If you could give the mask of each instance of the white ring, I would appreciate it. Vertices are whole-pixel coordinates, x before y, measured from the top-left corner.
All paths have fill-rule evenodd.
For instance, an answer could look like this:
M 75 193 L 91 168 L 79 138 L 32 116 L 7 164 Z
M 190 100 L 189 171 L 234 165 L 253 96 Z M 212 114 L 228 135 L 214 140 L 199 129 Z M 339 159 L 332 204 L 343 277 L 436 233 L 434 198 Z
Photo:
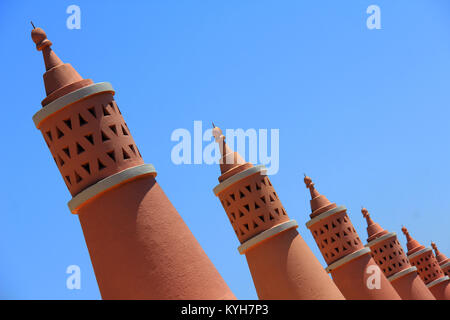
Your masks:
M 97 93 L 104 92 L 112 92 L 114 95 L 114 90 L 111 84 L 107 82 L 101 82 L 84 87 L 69 93 L 57 99 L 43 107 L 39 111 L 34 114 L 33 119 L 35 125 L 38 129 L 41 122 L 52 114 L 60 110 L 70 104 L 87 97 Z
M 284 231 L 289 229 L 298 227 L 297 221 L 293 220 L 289 220 L 291 221 L 284 222 L 262 232 L 243 243 L 238 247 L 239 254 L 243 254 L 256 244 L 262 241 L 272 237 Z
M 348 262 L 357 258 L 365 254 L 370 253 L 370 249 L 365 247 L 361 249 L 346 256 L 342 258 L 341 258 L 327 267 L 325 270 L 329 273 L 333 270 Z
M 87 188 L 82 191 L 72 198 L 68 203 L 69 208 L 72 213 L 76 214 L 78 209 L 88 200 L 113 187 L 128 180 L 130 180 L 136 177 L 144 175 L 152 174 L 156 177 L 156 170 L 152 164 L 145 164 L 130 168 L 129 168 L 107 177 L 101 180 Z
M 248 176 L 249 176 L 258 172 L 261 172 L 261 175 L 267 175 L 267 170 L 264 165 L 258 165 L 245 170 L 236 174 L 225 180 L 212 189 L 216 196 L 222 191 L 236 182 L 243 179 Z
M 408 255 L 408 259 L 410 260 L 415 257 L 424 253 L 433 250 L 430 248 L 425 248 L 423 249 L 422 249 L 417 252 L 410 255 Z
M 450 280 L 450 277 L 448 276 L 444 276 L 444 277 L 437 279 L 433 281 L 428 284 L 427 285 L 428 288 L 430 288 L 444 281 Z
M 384 240 L 388 239 L 388 238 L 396 236 L 396 233 L 394 232 L 390 232 L 386 234 L 367 243 L 366 245 L 367 247 L 371 247 L 378 243 L 383 241 Z
M 338 207 L 329 210 L 315 217 L 307 222 L 306 225 L 308 229 L 313 225 L 322 220 L 337 212 L 343 211 L 346 210 L 346 207 L 341 205 L 342 206 L 336 206 Z
M 414 266 L 410 267 L 400 271 L 389 277 L 387 279 L 391 282 L 406 275 L 410 273 L 418 271 L 416 270 L 418 269 Z

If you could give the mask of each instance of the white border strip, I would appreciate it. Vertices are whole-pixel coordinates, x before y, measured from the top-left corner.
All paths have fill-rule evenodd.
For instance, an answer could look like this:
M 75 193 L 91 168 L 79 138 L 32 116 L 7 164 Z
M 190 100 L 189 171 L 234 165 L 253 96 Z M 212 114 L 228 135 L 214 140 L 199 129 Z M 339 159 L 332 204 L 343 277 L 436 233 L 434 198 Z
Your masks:
M 440 283 L 445 281 L 450 280 L 450 277 L 448 276 L 444 276 L 444 277 L 437 279 L 433 281 L 428 284 L 427 285 L 428 288 L 430 288 Z
M 425 248 L 423 249 L 422 249 L 417 252 L 410 255 L 408 255 L 408 258 L 409 260 L 418 256 L 419 255 L 423 254 L 424 253 L 433 250 L 430 248 Z
M 129 168 L 103 179 L 89 187 L 85 189 L 72 198 L 68 203 L 69 208 L 72 213 L 76 214 L 78 209 L 88 200 L 111 188 L 128 180 L 130 180 L 136 177 L 144 175 L 152 174 L 156 177 L 156 170 L 152 164 L 145 164 L 130 168 Z
M 400 278 L 408 274 L 413 272 L 417 272 L 417 268 L 415 266 L 411 266 L 413 267 L 410 267 L 400 271 L 389 277 L 387 279 L 391 282 Z
M 450 266 L 450 261 L 442 265 L 440 265 L 441 269 L 445 269 L 445 268 Z
M 306 223 L 306 226 L 309 230 L 310 226 L 311 226 L 324 219 L 337 212 L 339 212 L 347 209 L 345 208 L 347 207 L 340 205 L 342 206 L 336 206 L 338 207 L 329 210 L 317 216 L 310 220 Z
M 222 191 L 236 182 L 243 179 L 248 176 L 254 174 L 261 171 L 261 175 L 267 175 L 267 170 L 264 165 L 258 165 L 245 170 L 232 176 L 219 184 L 215 187 L 214 186 L 213 192 L 214 192 L 216 196 Z
M 277 234 L 289 229 L 298 227 L 298 223 L 294 220 L 290 220 L 290 221 L 285 222 L 268 229 L 257 235 L 251 238 L 245 242 L 241 244 L 238 248 L 239 254 L 243 254 L 251 248 L 260 242 L 276 235 Z
M 33 119 L 36 127 L 39 128 L 40 123 L 49 116 L 55 112 L 60 110 L 66 106 L 91 95 L 102 92 L 112 92 L 114 95 L 114 90 L 111 84 L 107 82 L 101 82 L 84 87 L 67 94 L 57 99 L 43 107 L 39 111 L 34 114 Z
M 338 260 L 330 265 L 325 269 L 327 273 L 329 273 L 335 269 L 365 254 L 370 253 L 370 249 L 366 247 L 363 248 L 344 257 Z
M 367 243 L 366 246 L 367 247 L 371 247 L 378 243 L 383 241 L 389 238 L 396 236 L 396 233 L 394 232 L 390 232 L 386 234 Z

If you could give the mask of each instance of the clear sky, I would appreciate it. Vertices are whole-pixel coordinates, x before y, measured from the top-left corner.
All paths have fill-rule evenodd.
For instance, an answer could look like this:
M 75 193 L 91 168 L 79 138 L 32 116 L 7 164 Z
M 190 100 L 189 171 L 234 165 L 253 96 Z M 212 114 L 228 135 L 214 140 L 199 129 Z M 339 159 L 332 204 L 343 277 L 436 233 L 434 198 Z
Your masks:
M 417 1 L 237 1 L 1 1 L 0 5 L 2 138 L 0 198 L 0 299 L 100 299 L 99 292 L 78 218 L 70 213 L 66 204 L 71 198 L 41 135 L 31 120 L 45 94 L 42 75 L 45 70 L 41 53 L 37 51 L 30 37 L 30 20 L 46 31 L 55 51 L 64 62 L 71 63 L 83 77 L 111 83 L 116 90 L 115 98 L 146 162 L 156 167 L 160 184 L 236 296 L 241 299 L 257 299 L 245 258 L 236 251 L 239 243 L 219 201 L 212 192 L 220 173 L 217 165 L 175 165 L 170 158 L 175 143 L 170 138 L 175 129 L 186 128 L 192 133 L 195 120 L 203 121 L 205 129 L 213 121 L 222 128 L 279 129 L 279 170 L 271 180 L 289 216 L 299 222 L 299 232 L 324 266 L 324 261 L 305 223 L 309 220 L 309 195 L 302 181 L 304 171 L 313 178 L 319 191 L 338 204 L 347 206 L 350 217 L 361 238 L 367 238 L 365 221 L 360 212 L 361 205 L 366 206 L 374 219 L 386 229 L 396 232 L 403 246 L 406 241 L 400 230 L 403 223 L 418 241 L 427 246 L 434 240 L 442 252 L 450 256 L 450 169 L 449 127 L 450 111 L 450 1 Z M 66 267 L 77 264 L 81 269 L 81 290 L 66 289 Z M 81 30 L 66 28 L 67 7 L 73 3 L 81 7 Z M 368 30 L 366 9 L 373 3 L 381 8 L 381 30 Z

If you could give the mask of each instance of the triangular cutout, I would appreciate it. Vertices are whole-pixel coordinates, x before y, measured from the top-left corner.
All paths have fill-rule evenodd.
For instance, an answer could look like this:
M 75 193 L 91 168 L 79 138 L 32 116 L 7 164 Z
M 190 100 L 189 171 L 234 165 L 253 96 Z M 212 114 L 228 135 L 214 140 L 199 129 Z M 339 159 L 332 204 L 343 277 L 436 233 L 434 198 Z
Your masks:
M 102 129 L 101 133 L 102 141 L 103 142 L 110 140 L 110 139 L 103 131 Z
M 58 159 L 60 166 L 63 166 L 65 163 L 62 158 L 58 155 Z
M 70 159 L 70 151 L 69 147 L 64 148 L 62 149 L 65 154 L 66 154 L 69 159 Z
M 251 192 L 251 187 L 249 184 L 247 187 L 246 185 L 246 189 L 250 192 Z
M 94 141 L 93 134 L 88 134 L 90 135 L 86 135 L 85 138 L 93 145 L 94 145 Z
M 52 142 L 52 136 L 51 131 L 50 131 L 46 132 L 46 133 L 50 141 Z
M 263 221 L 261 222 L 265 222 L 265 220 L 264 215 L 260 215 L 259 218 Z
M 255 201 L 254 205 L 255 203 L 255 209 L 259 209 L 260 207 Z
M 260 197 L 260 198 L 264 204 L 266 203 L 265 198 L 265 196 L 264 196 Z
M 77 147 L 77 154 L 80 154 L 84 152 L 85 150 L 78 142 L 76 143 Z
M 241 191 L 239 191 L 240 195 L 240 197 L 241 199 L 245 197 L 245 194 Z
M 111 125 L 109 127 L 113 132 L 116 136 L 117 134 L 117 129 L 115 124 Z
M 115 151 L 113 150 L 109 152 L 107 152 L 107 155 L 115 162 L 116 160 L 115 155 Z
M 99 171 L 107 167 L 98 159 L 98 169 Z
M 123 158 L 124 159 L 130 159 L 131 158 L 127 152 L 122 148 Z
M 81 115 L 80 113 L 79 115 L 79 119 L 80 127 L 86 125 L 88 123 Z
M 133 144 L 130 144 L 129 147 L 135 155 L 137 154 Z
M 70 117 L 69 119 L 63 120 L 63 121 L 69 129 L 72 129 L 72 125 Z
M 90 167 L 89 163 L 86 163 L 81 166 L 90 174 L 91 173 L 90 168 Z
M 123 135 L 128 135 L 128 133 L 123 126 L 122 124 L 121 126 Z
M 75 172 L 76 183 L 80 183 L 78 182 L 82 181 L 82 177 L 75 171 Z
M 112 115 L 110 113 L 104 105 L 102 105 L 103 115 L 106 116 Z
M 57 137 L 59 139 L 64 136 L 64 134 L 56 125 Z
M 92 114 L 92 116 L 95 118 L 97 118 L 96 111 L 95 112 L 95 107 L 92 107 L 87 110 Z

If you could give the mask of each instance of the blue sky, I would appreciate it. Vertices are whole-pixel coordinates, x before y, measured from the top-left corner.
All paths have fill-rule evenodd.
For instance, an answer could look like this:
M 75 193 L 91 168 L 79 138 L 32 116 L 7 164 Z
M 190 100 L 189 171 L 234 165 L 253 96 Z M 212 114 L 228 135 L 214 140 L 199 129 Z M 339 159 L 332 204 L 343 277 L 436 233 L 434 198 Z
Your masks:
M 46 31 L 55 51 L 64 62 L 71 63 L 83 77 L 111 83 L 116 90 L 116 99 L 146 162 L 154 165 L 158 171 L 158 181 L 236 296 L 241 299 L 257 299 L 245 258 L 236 251 L 239 243 L 219 201 L 212 192 L 220 172 L 217 165 L 174 165 L 170 156 L 175 143 L 169 139 L 174 129 L 183 128 L 193 131 L 194 120 L 201 120 L 206 128 L 213 121 L 222 128 L 280 129 L 280 171 L 270 178 L 289 216 L 299 222 L 299 232 L 325 267 L 324 262 L 305 223 L 309 218 L 309 195 L 302 181 L 304 171 L 312 177 L 318 190 L 331 200 L 345 206 L 361 238 L 367 238 L 365 221 L 360 212 L 361 205 L 366 206 L 374 219 L 386 229 L 397 232 L 401 243 L 406 245 L 400 227 L 406 224 L 412 236 L 426 246 L 434 240 L 442 252 L 450 256 L 449 226 L 450 222 L 450 152 L 449 145 L 450 5 L 447 0 L 437 1 L 266 1 L 11 1 L 2 0 L 0 4 L 0 34 L 4 50 L 0 50 L 3 128 L 0 194 L 0 299 L 100 299 L 99 292 L 78 218 L 66 208 L 70 196 L 43 139 L 31 120 L 45 94 L 43 82 L 44 63 L 30 38 L 30 20 Z M 66 290 L 66 268 L 73 263 L 81 267 L 81 290 Z M 81 7 L 81 30 L 68 30 L 66 9 L 71 3 Z M 371 3 L 381 7 L 381 30 L 368 30 L 366 9 Z

